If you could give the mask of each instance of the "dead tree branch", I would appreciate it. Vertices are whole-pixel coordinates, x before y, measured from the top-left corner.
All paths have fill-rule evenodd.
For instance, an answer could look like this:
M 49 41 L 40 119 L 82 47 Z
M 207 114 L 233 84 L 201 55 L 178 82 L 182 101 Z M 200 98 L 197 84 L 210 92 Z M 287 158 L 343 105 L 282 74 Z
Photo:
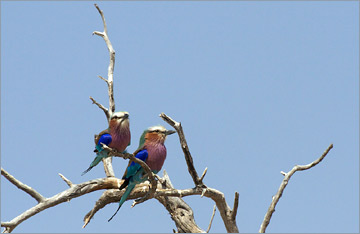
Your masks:
M 60 173 L 59 174 L 59 175 L 67 184 L 70 188 L 74 186 L 73 183 Z
M 125 190 L 113 189 L 107 189 L 101 196 L 95 204 L 94 208 L 86 214 L 83 220 L 84 224 L 81 228 L 85 228 L 90 221 L 98 211 L 107 205 L 111 203 L 115 203 L 119 201 Z M 147 182 L 136 185 L 136 186 L 129 196 L 127 200 L 143 197 L 149 192 L 149 187 Z
M 145 182 L 136 186 L 132 193 L 130 194 L 128 199 L 134 199 L 146 197 L 149 193 L 149 198 L 156 198 L 168 210 L 178 229 L 178 232 L 189 232 L 196 233 L 205 231 L 198 227 L 195 222 L 192 209 L 182 199 L 183 197 L 195 195 L 205 196 L 214 200 L 218 208 L 226 228 L 228 232 L 238 232 L 236 224 L 236 215 L 238 206 L 239 194 L 235 192 L 234 206 L 232 210 L 227 205 L 224 194 L 215 189 L 207 187 L 198 187 L 180 190 L 174 188 L 165 170 L 164 171 L 164 177 L 159 180 L 163 183 L 156 183 L 156 188 L 153 194 L 149 189 L 149 184 Z M 84 218 L 84 227 L 88 224 L 96 212 L 108 204 L 119 201 L 124 191 L 117 190 L 123 182 L 119 179 L 113 178 L 112 177 L 93 180 L 79 184 L 74 184 L 63 176 L 60 177 L 68 184 L 70 188 L 49 198 L 45 198 L 38 204 L 23 213 L 9 222 L 2 222 L 0 226 L 5 227 L 4 232 L 9 233 L 18 225 L 32 216 L 46 209 L 57 205 L 61 203 L 70 201 L 73 198 L 78 197 L 91 192 L 102 189 L 107 189 L 96 203 L 94 207 Z M 307 165 L 301 166 L 295 166 L 290 172 L 286 173 L 284 180 L 268 211 L 269 216 L 267 224 L 261 224 L 266 228 L 269 223 L 271 216 L 280 197 L 290 178 L 296 171 L 309 169 L 317 164 L 325 157 L 332 147 L 331 144 L 319 159 Z M 1 174 L 11 182 L 16 185 L 13 181 L 18 181 L 3 169 Z M 125 154 L 109 152 L 118 156 L 132 160 L 133 155 L 129 154 Z M 146 168 L 146 164 L 135 158 L 134 161 L 141 164 Z
M 154 174 L 145 162 L 139 159 L 135 158 L 133 154 L 124 154 L 116 151 L 116 150 L 103 145 L 105 149 L 109 151 L 109 156 L 120 157 L 137 163 L 141 165 L 147 174 L 149 181 L 137 185 L 127 199 L 135 199 L 132 207 L 153 198 L 157 199 L 167 210 L 171 216 L 179 232 L 205 233 L 205 231 L 196 225 L 192 209 L 182 198 L 188 196 L 197 195 L 204 196 L 213 200 L 215 204 L 208 228 L 206 232 L 209 232 L 214 218 L 217 207 L 227 231 L 233 233 L 239 232 L 236 222 L 236 217 L 239 204 L 239 193 L 235 191 L 235 197 L 232 210 L 228 204 L 223 193 L 213 188 L 206 186 L 203 181 L 207 171 L 207 167 L 199 178 L 180 122 L 177 122 L 165 114 L 161 112 L 160 117 L 177 131 L 181 147 L 184 154 L 188 170 L 196 187 L 181 190 L 175 189 L 171 182 L 169 177 L 165 170 L 162 179 Z M 69 187 L 69 188 L 51 197 L 47 198 L 43 196 L 34 189 L 16 179 L 2 168 L 0 173 L 13 184 L 37 200 L 38 204 L 34 206 L 8 222 L 1 222 L 1 227 L 5 228 L 4 233 L 11 233 L 19 224 L 40 212 L 44 210 L 64 202 L 68 202 L 72 199 L 95 191 L 104 189 L 106 190 L 98 200 L 92 210 L 85 215 L 83 228 L 87 225 L 97 212 L 108 204 L 119 201 L 125 190 L 120 191 L 119 189 L 123 181 L 114 177 L 114 172 L 112 166 L 112 157 L 109 157 L 103 160 L 105 172 L 107 177 L 88 181 L 78 184 L 73 183 L 59 172 L 59 175 Z M 95 6 L 101 16 L 104 28 L 104 32 L 94 31 L 93 34 L 103 37 L 109 51 L 110 62 L 108 68 L 108 75 L 107 79 L 97 76 L 108 85 L 109 107 L 108 109 L 91 97 L 92 103 L 97 105 L 105 114 L 109 122 L 111 116 L 115 111 L 115 105 L 113 89 L 113 76 L 115 61 L 115 52 L 109 39 L 104 15 L 101 9 L 95 4 Z M 285 177 L 278 191 L 273 200 L 261 226 L 260 232 L 265 232 L 277 204 L 290 178 L 296 171 L 307 170 L 321 162 L 333 146 L 332 143 L 321 157 L 308 165 L 296 166 L 288 173 L 281 172 Z
M 177 228 L 177 232 L 186 233 L 204 233 L 205 231 L 200 228 L 196 223 L 194 217 L 193 211 L 189 205 L 181 197 L 161 196 L 154 196 L 167 210 L 171 216 L 172 220 L 174 221 Z M 162 190 L 175 190 L 166 171 L 164 169 L 163 174 L 163 178 L 161 179 L 162 183 Z M 160 189 L 156 190 L 159 191 Z
M 203 174 L 200 179 L 194 166 L 192 157 L 187 144 L 183 130 L 181 124 L 165 114 L 166 113 L 161 113 L 160 116 L 163 120 L 173 127 L 174 127 L 177 132 L 179 136 L 180 144 L 184 154 L 186 162 L 187 162 L 188 170 L 194 182 L 196 187 L 194 189 L 182 190 L 175 190 L 167 192 L 168 191 L 164 192 L 163 196 L 182 196 L 198 194 L 212 199 L 216 204 L 218 208 L 223 221 L 226 228 L 227 232 L 235 233 L 239 232 L 236 222 L 236 216 L 238 205 L 238 194 L 236 191 L 234 206 L 233 210 L 231 210 L 226 201 L 223 193 L 215 189 L 210 188 L 206 186 L 203 182 L 204 177 L 207 171 L 206 168 Z M 161 191 L 156 193 L 157 195 L 161 194 Z
M 270 222 L 272 215 L 275 211 L 275 208 L 277 204 L 283 193 L 283 192 L 287 185 L 291 177 L 296 171 L 300 171 L 307 170 L 315 166 L 323 160 L 328 153 L 333 147 L 333 144 L 330 144 L 330 145 L 318 159 L 309 164 L 305 165 L 298 165 L 294 166 L 292 170 L 287 173 L 282 172 L 280 173 L 285 176 L 276 194 L 273 198 L 269 208 L 265 216 L 260 228 L 259 233 L 265 233 L 266 229 Z
M 70 182 L 72 186 L 70 186 L 67 179 L 67 184 L 71 187 L 66 190 L 59 193 L 50 198 L 46 198 L 41 195 L 33 189 L 26 185 L 20 182 L 3 169 L 2 170 L 2 175 L 15 185 L 19 188 L 28 193 L 37 194 L 36 197 L 41 198 L 38 204 L 24 212 L 10 221 L 8 222 L 1 222 L 1 227 L 5 227 L 4 233 L 9 233 L 13 231 L 19 224 L 31 217 L 44 210 L 57 205 L 64 202 L 68 202 L 72 199 L 83 195 L 95 191 L 103 189 L 114 189 L 119 188 L 121 184 L 121 180 L 112 177 L 108 178 L 104 178 L 92 180 L 79 184 L 73 184 Z M 32 193 L 28 191 L 33 190 Z M 17 186 L 20 183 L 20 187 Z M 32 195 L 35 199 L 37 198 Z
M 100 15 L 101 15 L 104 27 L 104 31 L 103 32 L 95 31 L 93 32 L 93 36 L 94 34 L 102 37 L 104 40 L 106 44 L 109 51 L 110 61 L 108 68 L 108 76 L 107 80 L 99 76 L 102 79 L 106 82 L 108 86 L 109 104 L 109 108 L 108 112 L 110 117 L 113 112 L 115 112 L 115 105 L 113 89 L 113 77 L 115 61 L 115 51 L 112 46 L 112 45 L 108 36 L 107 27 L 104 15 L 102 11 L 98 6 L 97 4 L 94 4 Z M 107 116 L 108 120 L 109 120 L 108 114 Z
M 211 228 L 212 223 L 215 215 L 216 209 L 216 205 L 214 205 L 212 217 L 211 217 L 209 225 L 207 230 L 206 233 L 210 233 L 209 232 Z
M 193 159 L 189 150 L 183 131 L 181 124 L 182 123 L 177 122 L 170 117 L 163 113 L 161 113 L 160 116 L 163 120 L 173 127 L 177 132 L 179 137 L 180 142 L 185 158 L 188 168 L 190 174 L 196 186 L 203 186 L 202 179 L 199 178 L 194 166 Z
M 98 77 L 106 82 L 108 87 L 109 105 L 109 109 L 106 108 L 102 105 L 97 102 L 91 97 L 90 98 L 93 102 L 93 104 L 95 104 L 102 110 L 103 110 L 107 118 L 108 122 L 110 121 L 110 117 L 115 110 L 115 104 L 113 88 L 113 77 L 115 61 L 115 51 L 113 48 L 109 38 L 108 35 L 107 27 L 104 15 L 102 11 L 98 6 L 99 5 L 95 4 L 94 5 L 98 11 L 101 16 L 103 22 L 104 30 L 103 32 L 95 31 L 93 32 L 93 36 L 94 34 L 102 37 L 104 40 L 106 44 L 109 51 L 110 63 L 109 61 L 108 71 L 108 75 L 107 79 L 103 78 L 102 76 L 98 76 Z M 103 163 L 105 172 L 108 178 L 109 177 L 113 177 L 115 176 L 114 171 L 112 165 L 112 161 L 111 157 L 110 157 L 102 159 Z
M 22 190 L 28 194 L 32 197 L 39 203 L 45 200 L 45 197 L 44 197 L 34 189 L 29 186 L 25 184 L 24 184 L 15 178 L 2 168 L 1 169 L 1 175 L 2 175 L 9 181 L 17 187 Z
M 103 110 L 108 120 L 110 119 L 110 117 L 109 110 L 101 104 L 94 100 L 94 98 L 90 96 L 91 101 L 92 99 L 93 104 L 95 104 L 102 110 Z
M 190 233 L 204 233 L 205 231 L 198 227 L 194 219 L 193 212 L 190 206 L 184 202 L 180 195 L 182 192 L 178 190 L 174 189 L 169 177 L 164 169 L 164 175 L 161 179 L 162 183 L 157 183 L 157 189 L 153 197 L 159 201 L 168 211 L 176 225 L 179 232 Z M 83 228 L 87 225 L 96 213 L 98 211 L 107 205 L 111 203 L 119 202 L 124 190 L 120 191 L 116 189 L 112 189 L 105 191 L 99 199 L 95 204 L 94 208 L 85 215 Z M 149 193 L 149 187 L 147 183 L 143 183 L 136 186 L 129 196 L 128 200 L 139 198 L 144 196 Z M 174 193 L 169 196 L 163 196 L 164 191 L 174 191 Z M 192 195 L 197 195 L 194 191 Z M 201 193 L 197 192 L 198 196 Z

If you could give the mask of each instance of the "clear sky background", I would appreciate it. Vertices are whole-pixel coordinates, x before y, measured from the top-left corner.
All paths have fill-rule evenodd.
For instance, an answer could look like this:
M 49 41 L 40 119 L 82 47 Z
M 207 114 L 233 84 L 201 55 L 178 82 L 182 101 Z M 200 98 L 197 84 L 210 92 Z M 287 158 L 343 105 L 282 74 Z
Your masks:
M 241 193 L 237 221 L 240 232 L 257 232 L 271 201 L 283 178 L 279 171 L 289 171 L 297 164 L 307 164 L 317 159 L 332 142 L 335 146 L 323 162 L 310 170 L 295 173 L 277 206 L 267 232 L 336 232 L 340 233 L 359 232 L 359 2 L 285 2 L 244 1 L 214 2 L 135 2 L 97 1 L 98 5 L 105 13 L 110 39 L 116 52 L 115 81 L 114 91 L 117 111 L 125 110 L 130 113 L 132 144 L 128 149 L 131 153 L 136 149 L 141 132 L 149 126 L 160 124 L 172 128 L 158 117 L 162 111 L 182 123 L 198 174 L 208 167 L 204 183 L 225 193 L 228 204 L 232 207 L 235 191 Z M 92 35 L 92 31 L 103 31 L 101 18 L 92 2 L 3 2 L 1 4 L 1 166 L 16 178 L 34 188 L 48 198 L 68 188 L 57 173 L 61 173 L 76 184 L 104 176 L 103 166 L 99 165 L 84 176 L 80 176 L 93 159 L 93 136 L 108 126 L 104 113 L 90 101 L 89 96 L 108 107 L 107 85 L 97 75 L 106 77 L 109 60 L 107 48 L 102 38 Z M 126 202 L 111 223 L 106 222 L 116 210 L 117 204 L 110 204 L 98 212 L 85 229 L 81 229 L 84 215 L 91 210 L 103 191 L 97 191 L 48 209 L 27 220 L 16 228 L 14 232 L 172 232 L 176 227 L 165 208 L 154 199 L 130 209 L 131 202 Z M 1 177 L 1 221 L 9 221 L 36 204 L 35 200 Z M 170 136 L 167 141 L 168 156 L 164 166 L 176 188 L 182 189 L 194 187 L 187 169 L 177 136 Z M 211 199 L 192 196 L 183 199 L 193 208 L 197 224 L 206 231 L 214 204 Z M 121 177 L 128 161 L 115 157 L 113 166 L 117 177 Z M 217 211 L 211 232 L 223 232 L 227 231 Z

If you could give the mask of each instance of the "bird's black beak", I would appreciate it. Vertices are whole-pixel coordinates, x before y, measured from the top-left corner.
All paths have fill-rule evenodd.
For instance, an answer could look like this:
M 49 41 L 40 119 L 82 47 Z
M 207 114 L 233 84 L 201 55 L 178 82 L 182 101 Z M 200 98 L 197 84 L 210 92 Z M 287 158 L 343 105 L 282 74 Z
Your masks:
M 168 135 L 170 135 L 176 132 L 177 131 L 171 130 L 167 130 L 165 134 Z
M 124 119 L 125 119 L 129 118 L 129 114 L 124 114 Z

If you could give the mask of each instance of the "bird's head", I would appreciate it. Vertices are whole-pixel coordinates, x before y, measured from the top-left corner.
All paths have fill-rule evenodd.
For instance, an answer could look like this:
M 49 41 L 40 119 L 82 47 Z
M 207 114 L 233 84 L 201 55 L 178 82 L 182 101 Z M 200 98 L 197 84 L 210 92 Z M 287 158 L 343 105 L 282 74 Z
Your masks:
M 150 127 L 144 132 L 146 134 L 143 134 L 145 138 L 145 141 L 157 142 L 164 143 L 167 136 L 172 134 L 176 132 L 172 130 L 168 130 L 164 127 L 159 125 L 158 126 L 154 126 Z
M 129 125 L 129 113 L 125 111 L 121 112 L 115 112 L 111 115 L 110 120 L 110 127 L 114 127 L 127 126 Z

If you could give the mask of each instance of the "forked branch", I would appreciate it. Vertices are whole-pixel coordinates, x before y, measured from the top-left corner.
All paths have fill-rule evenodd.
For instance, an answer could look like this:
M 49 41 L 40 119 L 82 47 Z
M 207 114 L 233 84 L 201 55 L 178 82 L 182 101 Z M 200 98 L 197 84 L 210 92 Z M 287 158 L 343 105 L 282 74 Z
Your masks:
M 165 170 L 163 178 L 160 178 L 152 173 L 146 163 L 139 159 L 135 158 L 133 154 L 126 154 L 120 153 L 115 150 L 104 145 L 104 148 L 109 151 L 109 156 L 121 157 L 125 158 L 140 164 L 148 175 L 151 187 L 148 182 L 142 183 L 136 186 L 127 199 L 136 199 L 133 205 L 139 204 L 149 199 L 154 198 L 158 200 L 169 212 L 176 225 L 179 232 L 190 232 L 195 233 L 200 232 L 204 233 L 205 231 L 197 226 L 194 220 L 192 208 L 181 199 L 186 196 L 198 195 L 201 197 L 207 197 L 213 200 L 215 205 L 207 231 L 209 232 L 215 213 L 217 207 L 226 228 L 227 232 L 239 232 L 236 222 L 237 211 L 239 204 L 239 193 L 236 191 L 232 210 L 226 201 L 223 193 L 215 189 L 206 186 L 203 181 L 207 171 L 207 167 L 199 178 L 180 122 L 177 122 L 165 114 L 161 112 L 160 117 L 177 131 L 189 172 L 195 185 L 194 188 L 179 190 L 174 188 Z M 119 201 L 124 192 L 117 189 L 122 185 L 123 181 L 114 177 L 114 173 L 111 162 L 111 157 L 103 159 L 105 172 L 108 178 L 95 179 L 79 184 L 74 184 L 62 174 L 58 174 L 65 181 L 69 188 L 51 197 L 47 198 L 43 196 L 34 189 L 16 179 L 2 168 L 0 173 L 13 184 L 37 200 L 38 204 L 8 222 L 1 222 L 1 226 L 5 228 L 4 233 L 11 233 L 18 225 L 29 218 L 46 209 L 80 196 L 99 190 L 106 189 L 106 190 L 95 204 L 94 208 L 85 216 L 83 228 L 88 224 L 96 212 L 108 204 Z M 113 89 L 113 76 L 115 61 L 115 52 L 109 39 L 107 25 L 102 11 L 95 3 L 95 6 L 101 16 L 104 28 L 104 32 L 94 31 L 93 34 L 103 37 L 109 51 L 110 62 L 108 68 L 108 78 L 98 77 L 106 82 L 108 87 L 109 105 L 109 109 L 97 102 L 94 98 L 90 97 L 93 103 L 97 105 L 105 114 L 108 121 L 115 110 L 115 105 Z M 297 171 L 306 170 L 311 168 L 321 162 L 334 145 L 331 144 L 321 157 L 308 165 L 296 166 L 287 173 L 281 172 L 285 177 L 266 214 L 263 222 L 261 225 L 260 232 L 265 232 L 277 204 L 291 176 Z
M 107 79 L 103 78 L 102 76 L 98 76 L 98 77 L 106 82 L 108 87 L 109 105 L 109 109 L 106 108 L 102 105 L 97 102 L 91 97 L 90 98 L 93 102 L 93 104 L 95 104 L 102 110 L 103 110 L 107 118 L 108 122 L 110 121 L 110 117 L 115 110 L 115 105 L 113 89 L 113 77 L 115 61 L 115 51 L 113 48 L 109 38 L 108 35 L 107 27 L 104 15 L 102 11 L 98 6 L 97 4 L 94 4 L 96 8 L 101 16 L 103 22 L 104 30 L 103 32 L 95 31 L 93 32 L 93 36 L 94 34 L 102 37 L 104 40 L 106 44 L 109 51 L 110 63 L 109 61 L 108 71 L 108 75 Z M 102 160 L 103 162 L 105 172 L 108 177 L 113 177 L 115 176 L 114 171 L 112 165 L 112 161 L 111 157 Z
M 274 196 L 262 223 L 260 228 L 259 233 L 265 233 L 266 229 L 270 222 L 273 212 L 274 214 L 275 208 L 283 193 L 283 192 L 287 185 L 291 177 L 296 171 L 300 171 L 307 170 L 315 166 L 323 160 L 328 153 L 333 147 L 333 144 L 330 144 L 330 145 L 318 159 L 309 164 L 305 165 L 298 165 L 294 166 L 292 170 L 287 173 L 282 172 L 280 173 L 284 175 L 284 178 L 275 196 Z
M 72 199 L 83 195 L 95 191 L 103 189 L 112 189 L 119 188 L 121 184 L 121 180 L 114 178 L 105 178 L 92 180 L 79 184 L 73 184 L 67 179 L 63 176 L 62 177 L 69 186 L 69 188 L 49 198 L 44 197 L 38 193 L 33 189 L 28 189 L 30 187 L 22 183 L 16 179 L 3 169 L 2 170 L 2 175 L 12 183 L 15 185 L 20 185 L 20 189 L 30 194 L 30 193 L 37 194 L 36 197 L 41 198 L 39 203 L 8 222 L 1 222 L 1 227 L 5 227 L 4 233 L 9 233 L 13 231 L 19 224 L 31 217 L 44 210 L 57 205 L 61 203 L 70 201 Z M 33 190 L 33 193 L 28 191 Z
M 115 105 L 113 89 L 113 77 L 115 61 L 115 51 L 113 48 L 107 33 L 107 27 L 104 15 L 102 11 L 98 6 L 97 4 L 94 4 L 100 15 L 101 15 L 104 27 L 104 32 L 94 31 L 93 34 L 100 36 L 104 39 L 105 42 L 109 51 L 110 62 L 108 68 L 108 76 L 107 80 L 100 76 L 99 77 L 107 82 L 108 86 L 109 106 L 109 115 L 110 117 L 113 112 L 115 112 Z M 107 116 L 108 120 L 109 120 L 108 114 Z
M 188 170 L 193 180 L 196 187 L 194 189 L 165 191 L 162 195 L 167 196 L 184 196 L 197 194 L 210 198 L 215 202 L 217 206 L 226 228 L 227 232 L 235 233 L 239 232 L 236 222 L 236 217 L 238 206 L 238 193 L 236 192 L 235 196 L 234 207 L 232 211 L 226 201 L 223 193 L 215 189 L 210 188 L 206 186 L 203 182 L 204 177 L 207 171 L 207 167 L 204 171 L 200 179 L 194 165 L 193 160 L 187 144 L 183 130 L 181 124 L 165 114 L 166 113 L 161 113 L 160 116 L 163 120 L 173 127 L 177 132 L 179 136 L 180 144 L 183 151 L 188 168 Z M 158 191 L 155 195 L 160 195 L 162 191 Z
M 157 189 L 153 197 L 158 200 L 168 211 L 177 226 L 178 232 L 193 233 L 204 233 L 205 231 L 198 227 L 194 219 L 193 212 L 190 206 L 184 202 L 180 195 L 182 192 L 179 190 L 174 189 L 169 177 L 164 169 L 164 176 L 159 180 L 163 182 L 157 184 Z M 87 225 L 96 213 L 98 211 L 107 205 L 112 203 L 119 202 L 120 199 L 124 191 L 120 191 L 116 189 L 112 189 L 104 192 L 100 198 L 95 204 L 94 208 L 85 215 L 83 228 Z M 149 188 L 147 183 L 143 183 L 136 186 L 129 196 L 128 200 L 137 198 L 145 196 L 149 192 Z M 161 194 L 165 191 L 174 191 L 173 196 L 164 196 Z M 193 195 L 199 194 L 199 192 L 194 192 Z

